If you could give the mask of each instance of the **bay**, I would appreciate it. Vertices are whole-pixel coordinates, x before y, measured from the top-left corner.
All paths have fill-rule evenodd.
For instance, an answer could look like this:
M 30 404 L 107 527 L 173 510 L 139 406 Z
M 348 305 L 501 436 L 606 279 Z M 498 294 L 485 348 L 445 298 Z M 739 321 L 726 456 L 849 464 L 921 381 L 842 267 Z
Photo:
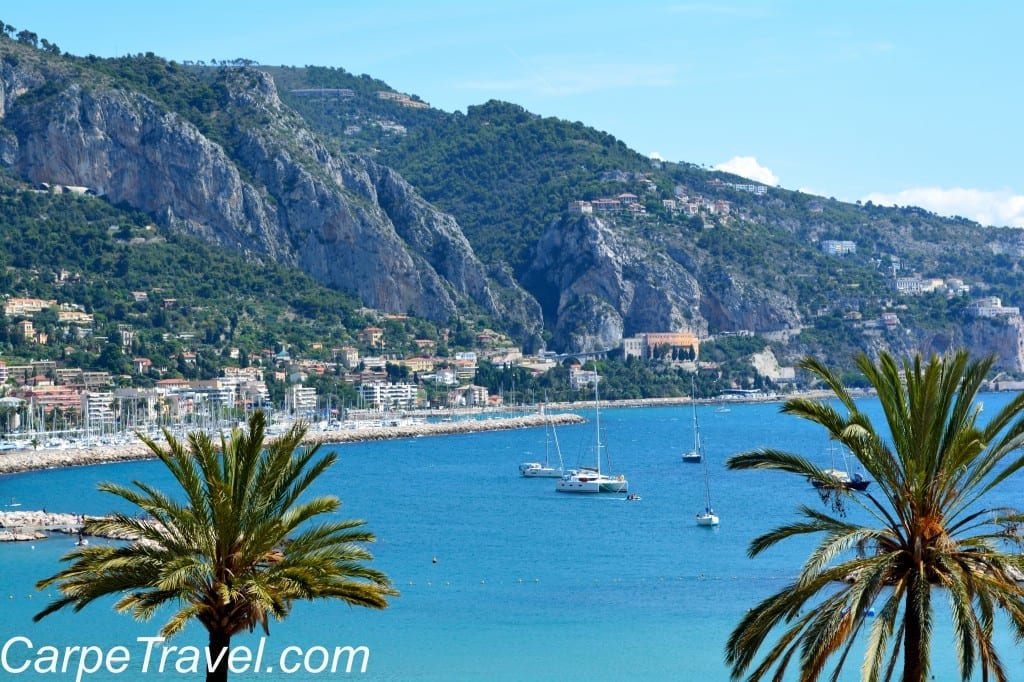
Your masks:
M 386 611 L 371 611 L 328 602 L 297 604 L 289 620 L 272 623 L 260 671 L 234 675 L 232 679 L 299 680 L 352 676 L 374 680 L 727 680 L 723 651 L 729 633 L 749 607 L 792 582 L 809 550 L 807 543 L 787 542 L 752 559 L 746 555 L 751 538 L 793 518 L 796 504 L 822 505 L 814 490 L 801 478 L 770 472 L 728 472 L 723 459 L 736 452 L 766 446 L 801 452 L 828 466 L 828 443 L 820 429 L 778 413 L 779 403 L 734 404 L 726 414 L 698 407 L 702 437 L 707 451 L 712 502 L 722 524 L 713 530 L 696 526 L 694 516 L 703 506 L 701 466 L 680 462 L 692 439 L 689 406 L 601 410 L 601 420 L 613 473 L 624 473 L 642 500 L 628 503 L 623 495 L 579 496 L 554 492 L 554 479 L 522 479 L 517 464 L 544 456 L 544 430 L 503 431 L 336 446 L 340 461 L 319 480 L 316 492 L 336 494 L 344 501 L 341 517 L 365 519 L 376 536 L 374 566 L 390 575 L 401 594 Z M 132 659 L 125 673 L 100 670 L 81 679 L 130 679 L 138 676 L 146 647 L 136 638 L 155 636 L 163 620 L 141 623 L 113 612 L 112 600 L 91 605 L 80 613 L 58 613 L 34 624 L 31 619 L 51 595 L 34 591 L 35 581 L 60 569 L 59 556 L 73 548 L 73 539 L 56 536 L 45 541 L 0 545 L 0 643 L 26 636 L 34 645 L 126 647 Z M 96 482 L 142 480 L 167 489 L 170 481 L 157 462 L 137 462 L 12 475 L 0 478 L 0 502 L 15 498 L 24 508 L 100 515 L 116 508 L 116 498 L 95 492 Z M 558 428 L 567 466 L 592 463 L 593 411 L 580 407 L 591 423 Z M 162 673 L 155 667 L 164 648 L 205 644 L 202 629 L 194 627 L 154 650 L 145 678 L 178 678 L 179 650 L 168 653 Z M 950 627 L 940 617 L 934 648 L 936 679 L 957 679 Z M 352 671 L 317 670 L 324 656 L 343 646 L 361 647 Z M 1012 678 L 1024 678 L 1022 655 L 1007 632 L 998 641 Z M 1002 504 L 1019 501 L 1024 485 L 1018 476 L 1001 490 Z M 259 650 L 261 632 L 237 636 L 232 644 Z M 986 394 L 986 412 L 992 412 L 1011 396 Z M 31 655 L 20 641 L 10 651 L 12 660 L 25 661 Z M 859 661 L 851 661 L 841 679 L 858 680 Z M 285 661 L 304 669 L 282 672 L 281 653 L 294 646 Z M 46 679 L 75 679 L 74 660 L 68 673 L 45 674 Z

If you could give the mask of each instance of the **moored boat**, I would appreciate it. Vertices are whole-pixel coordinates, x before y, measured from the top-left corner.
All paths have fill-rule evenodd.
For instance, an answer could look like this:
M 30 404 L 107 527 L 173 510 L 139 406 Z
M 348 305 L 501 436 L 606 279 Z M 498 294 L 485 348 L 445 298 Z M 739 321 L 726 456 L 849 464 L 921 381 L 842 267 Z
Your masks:
M 598 468 L 586 467 L 581 467 L 567 473 L 560 478 L 556 485 L 557 492 L 606 493 L 621 493 L 628 492 L 628 482 L 622 474 L 614 477 L 601 473 Z
M 556 483 L 556 492 L 583 493 L 623 493 L 628 492 L 628 482 L 623 475 L 611 476 L 602 473 L 601 469 L 602 447 L 599 402 L 597 384 L 595 380 L 595 451 L 596 467 L 583 466 L 565 473 Z
M 849 490 L 860 491 L 865 491 L 871 482 L 859 473 L 855 473 L 851 476 L 847 471 L 836 469 L 834 444 L 830 444 L 830 454 L 833 467 L 822 471 L 827 477 L 823 479 L 808 477 L 808 481 L 817 489 L 826 488 L 842 487 Z M 846 457 L 843 453 L 843 462 L 846 463 Z
M 823 471 L 830 479 L 824 480 L 812 478 L 808 479 L 815 488 L 836 487 L 842 487 L 856 491 L 865 491 L 871 482 L 859 473 L 854 473 L 852 476 L 845 471 L 834 469 L 827 469 Z
M 520 475 L 524 477 L 559 478 L 564 475 L 562 456 L 554 424 L 550 417 L 545 413 L 546 418 L 545 431 L 545 455 L 543 463 L 539 462 L 524 462 L 519 465 Z M 549 464 L 549 455 L 552 443 L 558 459 L 558 467 Z
M 691 385 L 692 424 L 693 436 L 693 446 L 691 450 L 682 454 L 682 461 L 685 463 L 701 463 L 703 456 L 703 450 L 700 438 L 699 427 L 697 415 L 695 395 L 693 385 Z

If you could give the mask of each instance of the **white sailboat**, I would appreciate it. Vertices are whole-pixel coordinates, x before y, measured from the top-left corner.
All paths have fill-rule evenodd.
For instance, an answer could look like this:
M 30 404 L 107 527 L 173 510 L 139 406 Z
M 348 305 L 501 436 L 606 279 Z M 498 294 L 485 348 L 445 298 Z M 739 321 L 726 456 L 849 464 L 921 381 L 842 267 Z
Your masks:
M 524 462 L 519 465 L 520 474 L 524 477 L 559 478 L 563 477 L 563 462 L 556 431 L 549 414 L 545 413 L 546 418 L 545 435 L 545 454 L 543 462 Z M 552 443 L 558 459 L 558 467 L 552 466 L 549 461 L 549 455 Z
M 692 386 L 691 388 L 692 421 L 693 439 L 693 448 L 689 451 L 682 454 L 682 461 L 685 463 L 700 463 L 703 459 L 703 452 L 700 437 L 695 398 Z
M 601 468 L 602 445 L 601 438 L 599 402 L 597 383 L 595 378 L 595 431 L 596 445 L 595 449 L 596 461 L 596 467 L 582 467 L 565 473 L 556 483 L 556 492 L 585 493 L 599 493 L 604 492 L 623 493 L 628 492 L 628 482 L 622 474 L 613 477 L 602 473 Z
M 711 486 L 708 482 L 708 457 L 703 462 L 703 469 L 705 469 L 705 507 L 702 512 L 697 512 L 697 525 L 718 525 L 718 517 L 711 505 Z
M 696 522 L 698 526 L 704 526 L 709 527 L 719 525 L 719 517 L 714 511 L 711 504 L 709 480 L 708 477 L 708 466 L 706 457 L 702 457 L 702 462 L 704 482 L 704 490 L 705 506 L 703 511 L 696 514 Z
M 851 490 L 860 491 L 866 490 L 870 482 L 860 472 L 855 473 L 851 476 L 846 469 L 846 459 L 845 450 L 842 456 L 844 464 L 844 470 L 840 470 L 836 468 L 835 454 L 835 443 L 830 441 L 829 449 L 831 460 L 831 468 L 822 471 L 830 478 L 827 480 L 820 480 L 812 478 L 808 479 L 815 488 L 843 487 Z

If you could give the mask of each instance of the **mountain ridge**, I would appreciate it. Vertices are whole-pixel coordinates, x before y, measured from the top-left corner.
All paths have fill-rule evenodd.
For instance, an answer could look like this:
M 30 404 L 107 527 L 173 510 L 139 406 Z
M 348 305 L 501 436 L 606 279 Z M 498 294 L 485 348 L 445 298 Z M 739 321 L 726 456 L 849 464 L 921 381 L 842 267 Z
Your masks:
M 625 335 L 674 329 L 709 334 L 748 332 L 792 339 L 778 348 L 784 358 L 815 350 L 835 360 L 856 350 L 945 350 L 969 337 L 973 321 L 942 300 L 901 298 L 892 288 L 893 274 L 945 272 L 947 277 L 985 276 L 985 292 L 1009 298 L 1022 282 L 1020 234 L 913 210 L 857 206 L 776 187 L 757 195 L 737 188 L 750 182 L 687 164 L 653 163 L 605 133 L 578 124 L 539 117 L 511 103 L 490 102 L 453 115 L 376 94 L 391 91 L 379 81 L 324 68 L 185 67 L 150 55 L 111 60 L 57 56 L 1 38 L 0 164 L 26 182 L 82 185 L 152 216 L 163 226 L 237 249 L 256 262 L 263 258 L 298 266 L 317 280 L 357 296 L 367 306 L 443 322 L 475 310 L 499 320 L 528 351 L 550 344 L 556 350 L 581 351 L 616 346 Z M 643 210 L 627 214 L 573 215 L 570 204 L 631 193 Z M 853 240 L 860 251 L 840 258 L 823 253 L 821 243 L 829 239 Z M 1013 343 L 999 340 L 1000 364 L 1018 372 L 1024 364 Z M 886 311 L 901 313 L 898 329 L 855 326 Z M 296 95 L 300 85 L 354 93 L 327 99 Z M 692 215 L 668 206 L 681 198 L 723 209 L 700 209 Z M 846 338 L 827 339 L 837 325 L 848 328 Z M 1003 324 L 1000 335 L 1020 336 L 1013 324 Z

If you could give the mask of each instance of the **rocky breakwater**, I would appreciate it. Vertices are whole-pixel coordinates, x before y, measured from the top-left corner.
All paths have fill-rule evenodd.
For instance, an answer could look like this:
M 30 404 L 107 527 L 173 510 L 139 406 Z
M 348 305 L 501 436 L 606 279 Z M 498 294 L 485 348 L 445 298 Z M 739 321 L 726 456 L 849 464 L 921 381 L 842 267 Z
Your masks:
M 117 446 L 90 447 L 63 449 L 49 449 L 8 451 L 0 454 L 0 474 L 39 470 L 71 466 L 78 466 L 144 459 L 152 457 L 150 450 L 140 441 Z
M 330 444 L 456 434 L 543 426 L 548 420 L 557 425 L 585 422 L 582 417 L 570 412 L 550 415 L 536 414 L 513 417 L 498 417 L 442 422 L 414 422 L 327 431 L 308 431 L 304 444 Z M 136 460 L 153 458 L 152 452 L 140 441 L 117 446 L 52 450 L 26 450 L 10 451 L 0 454 L 0 474 Z
M 49 513 L 45 511 L 16 511 L 0 512 L 0 542 L 40 540 L 46 539 L 51 531 L 67 533 L 77 533 L 82 526 L 85 518 L 76 514 Z
M 79 543 L 88 544 L 88 540 L 83 540 L 85 536 L 128 541 L 137 539 L 136 537 L 113 534 L 102 534 L 92 533 L 84 528 L 88 521 L 100 519 L 101 517 L 64 513 L 52 513 L 45 510 L 25 511 L 14 511 L 0 512 L 0 542 L 41 540 L 46 539 L 53 533 L 58 533 L 79 536 Z
M 583 423 L 586 419 L 573 413 L 553 414 L 554 415 L 534 414 L 512 417 L 499 417 L 437 422 L 413 422 L 375 427 L 345 429 L 321 432 L 310 432 L 305 440 L 310 444 L 319 443 L 323 444 L 355 442 L 420 437 L 425 436 L 460 434 L 487 431 L 539 427 L 549 422 L 557 425 Z

